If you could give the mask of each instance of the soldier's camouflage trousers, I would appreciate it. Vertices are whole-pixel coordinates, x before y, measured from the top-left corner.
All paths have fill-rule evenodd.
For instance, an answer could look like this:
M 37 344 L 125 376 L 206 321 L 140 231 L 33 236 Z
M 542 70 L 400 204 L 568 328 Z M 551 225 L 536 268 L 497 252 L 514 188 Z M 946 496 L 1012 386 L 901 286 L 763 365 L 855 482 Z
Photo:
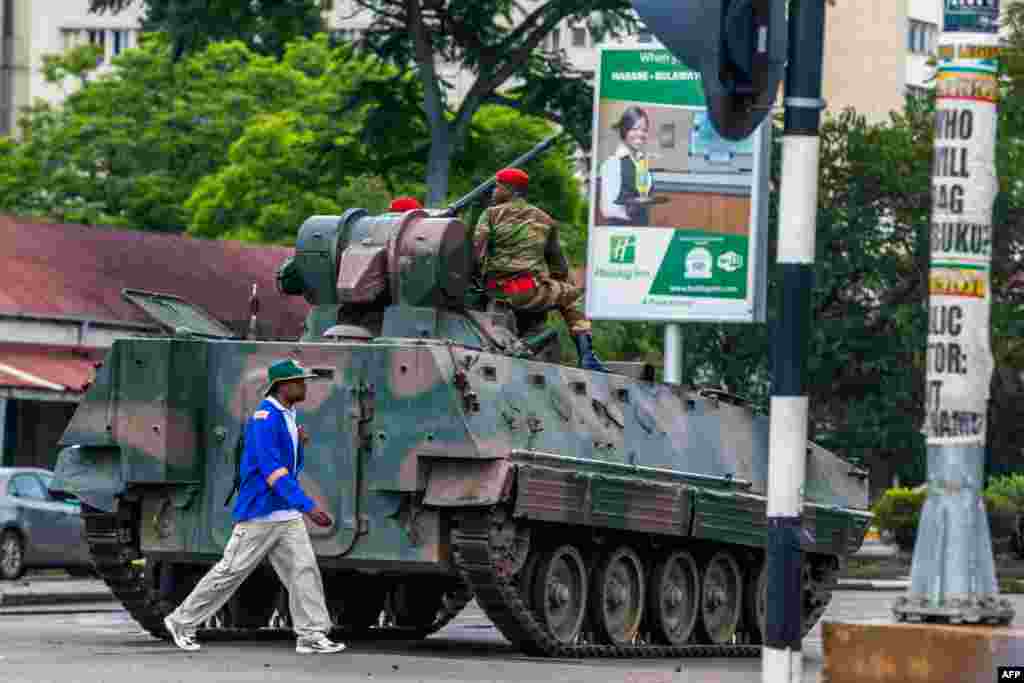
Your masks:
M 529 291 L 514 294 L 504 295 L 503 299 L 514 309 L 529 312 L 537 312 L 558 309 L 571 334 L 591 333 L 591 324 L 583 312 L 583 289 L 570 282 L 543 277 L 534 277 L 538 286 Z

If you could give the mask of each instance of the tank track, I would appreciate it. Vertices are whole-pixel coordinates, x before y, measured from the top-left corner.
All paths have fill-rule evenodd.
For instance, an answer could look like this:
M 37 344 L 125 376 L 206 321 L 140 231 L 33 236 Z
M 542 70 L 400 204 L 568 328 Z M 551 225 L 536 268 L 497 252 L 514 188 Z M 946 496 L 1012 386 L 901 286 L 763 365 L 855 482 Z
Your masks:
M 85 525 L 87 540 L 97 573 L 137 623 L 153 636 L 163 640 L 171 640 L 162 621 L 176 606 L 159 599 L 149 587 L 144 570 L 133 563 L 141 557 L 131 542 L 130 530 L 122 527 L 116 515 L 84 506 L 81 515 Z M 421 639 L 441 629 L 453 620 L 473 597 L 472 591 L 464 586 L 447 599 L 435 620 L 428 628 L 389 626 L 358 630 L 338 628 L 332 629 L 332 635 L 358 639 L 403 640 Z M 290 629 L 261 627 L 255 628 L 229 628 L 199 629 L 197 635 L 202 640 L 286 639 L 294 637 Z
M 761 656 L 761 645 L 697 645 L 669 646 L 641 644 L 622 646 L 582 643 L 578 644 L 565 644 L 552 637 L 522 600 L 514 579 L 498 568 L 508 565 L 502 559 L 502 552 L 491 543 L 491 532 L 495 522 L 494 514 L 490 511 L 466 512 L 453 532 L 453 557 L 467 584 L 472 587 L 478 603 L 503 634 L 516 646 L 529 655 L 566 658 L 678 658 L 719 657 L 736 658 L 757 657 Z

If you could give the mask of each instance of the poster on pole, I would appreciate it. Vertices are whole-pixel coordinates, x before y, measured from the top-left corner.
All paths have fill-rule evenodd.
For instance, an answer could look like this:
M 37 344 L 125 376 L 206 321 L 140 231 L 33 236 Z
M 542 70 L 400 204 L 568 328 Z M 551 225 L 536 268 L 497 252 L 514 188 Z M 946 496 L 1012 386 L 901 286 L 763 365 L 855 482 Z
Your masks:
M 708 116 L 700 75 L 660 46 L 653 49 L 602 48 L 595 97 L 586 282 L 586 310 L 590 319 L 675 322 L 764 322 L 765 316 L 767 231 L 767 199 L 770 118 L 748 138 L 737 142 L 719 137 Z
M 936 78 L 936 110 L 932 192 L 933 197 L 930 257 L 926 414 L 925 432 L 929 445 L 985 445 L 990 381 L 994 365 L 990 344 L 992 212 L 998 189 L 995 160 L 998 85 L 996 59 L 963 57 L 986 52 L 973 46 L 957 44 L 954 57 L 940 57 Z
M 944 0 L 944 13 L 943 32 L 950 33 L 997 33 L 999 28 L 999 0 Z

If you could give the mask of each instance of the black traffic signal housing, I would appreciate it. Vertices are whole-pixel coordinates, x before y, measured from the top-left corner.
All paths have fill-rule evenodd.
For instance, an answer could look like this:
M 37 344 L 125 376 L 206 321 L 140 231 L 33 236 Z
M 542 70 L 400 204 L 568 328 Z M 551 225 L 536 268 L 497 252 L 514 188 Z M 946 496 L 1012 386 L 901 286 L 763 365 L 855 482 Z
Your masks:
M 650 32 L 676 57 L 688 66 L 700 72 L 711 121 L 721 137 L 739 141 L 749 136 L 770 113 L 783 77 L 787 48 L 786 0 L 632 0 L 633 7 Z

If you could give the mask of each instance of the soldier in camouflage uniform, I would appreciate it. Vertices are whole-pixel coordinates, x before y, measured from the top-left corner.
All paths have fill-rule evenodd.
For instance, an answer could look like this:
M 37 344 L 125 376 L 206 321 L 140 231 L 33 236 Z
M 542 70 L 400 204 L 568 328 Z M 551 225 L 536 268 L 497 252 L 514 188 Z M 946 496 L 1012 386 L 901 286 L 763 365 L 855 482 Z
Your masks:
M 607 372 L 592 350 L 591 324 L 582 311 L 583 289 L 571 282 L 568 262 L 561 249 L 556 222 L 547 214 L 525 200 L 529 180 L 526 173 L 518 169 L 503 169 L 497 173 L 492 206 L 484 211 L 476 227 L 474 240 L 475 254 L 485 286 L 491 296 L 505 301 L 517 312 L 536 314 L 556 309 L 560 312 L 574 340 L 579 356 L 580 368 Z

